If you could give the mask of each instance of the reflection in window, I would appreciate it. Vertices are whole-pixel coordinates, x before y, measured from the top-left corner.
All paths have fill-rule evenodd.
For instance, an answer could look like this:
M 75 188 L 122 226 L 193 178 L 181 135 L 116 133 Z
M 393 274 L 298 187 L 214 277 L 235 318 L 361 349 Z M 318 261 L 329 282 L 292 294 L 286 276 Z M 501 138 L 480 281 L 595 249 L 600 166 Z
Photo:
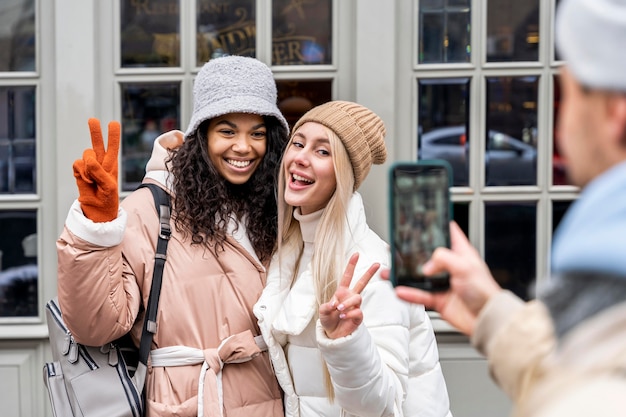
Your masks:
M 0 2 L 1 31 L 0 32 L 0 72 L 7 71 L 36 71 L 36 66 L 35 52 L 36 50 L 36 39 L 35 0 L 14 0 Z
M 552 232 L 554 233 L 572 203 L 571 201 L 552 201 Z
M 485 162 L 486 185 L 491 186 L 524 185 L 534 185 L 537 181 L 537 118 L 538 76 L 529 76 L 527 77 L 507 77 L 487 78 L 487 130 Z
M 471 13 L 470 0 L 421 0 L 419 4 L 419 63 L 446 63 L 469 62 L 471 58 L 471 48 L 470 44 L 471 32 Z
M 125 83 L 121 85 L 122 97 L 122 191 L 132 191 L 137 187 L 145 175 L 145 166 L 151 154 L 154 140 L 161 133 L 174 129 L 181 129 L 180 122 L 180 83 Z
M 538 56 L 540 36 L 539 31 L 539 0 L 488 0 L 487 15 L 487 62 L 538 61 Z
M 36 96 L 35 87 L 0 87 L 0 194 L 31 193 L 36 192 L 36 149 L 35 128 L 36 124 L 35 111 L 35 104 Z
M 227 55 L 234 55 L 256 57 L 256 2 L 252 0 L 231 0 L 220 2 L 209 0 L 196 0 L 196 7 L 197 39 L 196 65 L 201 66 L 212 58 Z
M 554 48 L 554 57 L 555 61 L 561 60 L 561 58 L 557 50 L 556 49 L 556 45 Z M 555 10 L 558 10 L 559 6 L 560 0 L 556 0 L 555 6 Z M 553 13 L 553 15 L 554 17 L 556 13 Z M 554 26 L 554 22 L 553 20 L 553 24 Z M 554 40 L 554 37 L 553 38 Z
M 469 236 L 469 202 L 453 202 L 453 219 L 459 226 L 462 229 L 466 236 Z
M 38 278 L 37 255 L 37 229 L 36 210 L 22 210 L 20 211 L 0 211 L 0 317 L 33 316 L 38 316 Z
M 272 5 L 272 65 L 319 65 L 332 63 L 332 0 L 304 1 L 282 0 L 273 0 Z
M 469 182 L 469 116 L 469 79 L 465 78 L 458 79 L 420 79 L 418 86 L 419 107 L 418 128 L 418 159 L 443 159 L 449 162 L 453 171 L 453 186 L 468 186 Z
M 504 288 L 512 291 L 525 300 L 532 298 L 531 287 L 536 277 L 536 203 L 513 202 L 487 202 L 485 206 L 485 259 L 496 281 Z
M 137 67 L 175 67 L 180 66 L 180 57 L 179 0 L 152 0 L 148 1 L 120 0 L 121 20 L 121 35 L 120 39 L 121 59 L 121 65 L 126 68 Z
M 552 175 L 552 181 L 553 185 L 571 185 L 566 170 L 566 165 L 564 160 L 560 153 L 558 143 L 559 139 L 557 126 L 558 126 L 559 109 L 561 100 L 559 76 L 556 74 L 553 78 L 554 90 L 553 113 L 553 138 Z
M 309 80 L 305 81 L 297 80 L 277 80 L 278 100 L 278 106 L 291 128 L 300 117 L 307 111 L 316 106 L 332 99 L 332 81 L 326 80 Z

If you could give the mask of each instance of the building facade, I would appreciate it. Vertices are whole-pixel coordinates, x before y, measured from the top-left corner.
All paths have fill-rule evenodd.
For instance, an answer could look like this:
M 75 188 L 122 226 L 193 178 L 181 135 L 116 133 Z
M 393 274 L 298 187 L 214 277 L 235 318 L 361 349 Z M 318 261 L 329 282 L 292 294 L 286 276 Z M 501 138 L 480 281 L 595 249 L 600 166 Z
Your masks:
M 141 180 L 154 137 L 157 133 L 175 128 L 184 130 L 192 112 L 192 87 L 195 74 L 206 60 L 225 54 L 253 56 L 270 65 L 277 81 L 280 107 L 290 124 L 314 105 L 333 99 L 354 100 L 379 113 L 387 127 L 388 164 L 374 167 L 361 188 L 371 226 L 383 237 L 389 237 L 387 169 L 395 161 L 437 158 L 448 160 L 453 168 L 453 216 L 485 258 L 500 284 L 527 299 L 533 298 L 533 281 L 546 279 L 552 232 L 579 191 L 567 182 L 555 144 L 554 127 L 559 100 L 558 71 L 560 63 L 554 51 L 554 11 L 558 0 L 264 0 L 1 0 L 0 7 L 0 401 L 3 417 L 51 416 L 42 378 L 43 363 L 50 359 L 44 310 L 45 302 L 56 295 L 56 241 L 77 190 L 71 166 L 90 143 L 87 121 L 89 117 L 121 121 L 120 192 L 124 198 Z M 450 394 L 453 415 L 463 417 L 508 415 L 510 403 L 489 379 L 486 362 L 467 342 L 433 312 L 441 359 Z

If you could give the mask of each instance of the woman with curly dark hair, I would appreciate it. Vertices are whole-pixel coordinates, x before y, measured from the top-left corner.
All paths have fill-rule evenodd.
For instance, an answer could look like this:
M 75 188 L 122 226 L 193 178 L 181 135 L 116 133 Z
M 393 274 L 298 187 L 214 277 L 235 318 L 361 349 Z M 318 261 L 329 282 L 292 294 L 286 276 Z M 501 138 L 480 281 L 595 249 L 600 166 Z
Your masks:
M 213 59 L 203 66 L 194 83 L 194 111 L 186 132 L 170 131 L 156 138 L 144 182 L 156 183 L 172 196 L 172 233 L 168 246 L 157 320 L 158 329 L 154 336 L 145 391 L 147 416 L 284 416 L 281 394 L 252 309 L 266 284 L 266 268 L 275 249 L 277 236 L 277 215 L 275 187 L 278 164 L 288 136 L 288 125 L 276 105 L 276 86 L 270 68 L 256 59 L 231 56 Z M 93 119 L 90 124 L 94 149 L 88 149 L 74 167 L 80 194 L 73 206 L 58 244 L 59 270 L 58 282 L 59 300 L 67 324 L 77 342 L 98 346 L 130 331 L 138 342 L 151 284 L 159 223 L 150 191 L 141 187 L 117 204 L 117 149 L 119 145 L 119 125 L 109 125 L 108 150 L 104 153 L 99 124 Z

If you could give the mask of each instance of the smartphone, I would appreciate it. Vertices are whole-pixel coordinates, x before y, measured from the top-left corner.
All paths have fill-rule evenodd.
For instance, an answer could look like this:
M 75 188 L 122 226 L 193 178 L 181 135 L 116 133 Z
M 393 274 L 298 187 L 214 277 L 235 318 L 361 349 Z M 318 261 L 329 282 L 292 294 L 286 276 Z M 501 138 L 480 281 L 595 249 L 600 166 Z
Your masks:
M 451 168 L 448 162 L 443 160 L 422 160 L 415 162 L 399 162 L 391 166 L 389 170 L 391 251 L 392 261 L 391 280 L 394 286 L 403 285 L 430 291 L 446 291 L 449 287 L 449 277 L 447 273 L 430 276 L 422 274 L 422 265 L 429 259 L 436 248 L 441 246 L 450 247 L 449 224 L 452 214 L 452 209 L 449 190 L 451 185 Z

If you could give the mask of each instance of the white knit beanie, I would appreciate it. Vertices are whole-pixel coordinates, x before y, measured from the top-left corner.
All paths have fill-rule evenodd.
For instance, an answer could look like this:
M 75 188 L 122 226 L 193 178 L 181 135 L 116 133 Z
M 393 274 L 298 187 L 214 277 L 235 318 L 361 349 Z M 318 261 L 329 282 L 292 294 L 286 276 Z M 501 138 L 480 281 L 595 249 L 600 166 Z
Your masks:
M 626 54 L 623 49 L 626 38 L 626 0 L 562 0 L 556 13 L 556 45 L 559 53 L 570 71 L 580 84 L 590 88 L 626 92 Z
M 193 113 L 188 127 L 185 133 L 185 139 L 194 134 L 201 123 L 206 120 L 222 115 L 232 113 L 247 113 L 265 116 L 272 116 L 279 120 L 287 136 L 290 127 L 277 106 L 277 92 L 276 85 L 270 68 L 259 60 L 250 57 L 232 56 L 225 56 L 212 59 L 203 66 L 196 77 L 193 90 L 194 102 Z

